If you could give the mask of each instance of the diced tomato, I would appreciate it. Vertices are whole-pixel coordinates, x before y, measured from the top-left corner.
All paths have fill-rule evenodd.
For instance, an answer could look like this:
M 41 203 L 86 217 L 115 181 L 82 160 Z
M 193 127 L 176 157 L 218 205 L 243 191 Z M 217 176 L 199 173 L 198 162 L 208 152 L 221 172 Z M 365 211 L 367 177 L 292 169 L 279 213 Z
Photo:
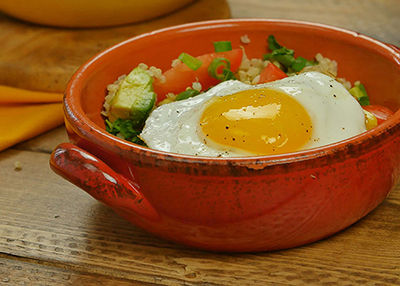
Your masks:
M 272 63 L 268 63 L 268 65 L 261 71 L 260 76 L 259 84 L 264 83 L 270 82 L 281 79 L 287 77 L 287 74 L 274 64 Z
M 383 106 L 377 105 L 365 105 L 367 106 L 363 106 L 363 108 L 373 114 L 377 119 L 377 121 L 378 125 L 385 121 L 395 113 L 388 108 Z
M 202 61 L 201 67 L 195 71 L 191 69 L 183 63 L 182 63 L 164 72 L 165 82 L 160 79 L 155 79 L 153 83 L 154 91 L 157 95 L 157 100 L 158 102 L 166 98 L 166 93 L 171 93 L 178 94 L 183 91 L 188 87 L 191 87 L 193 82 L 199 82 L 202 86 L 202 90 L 205 90 L 219 83 L 219 81 L 208 74 L 208 67 L 213 60 L 217 58 L 227 58 L 230 62 L 230 70 L 234 72 L 238 69 L 241 64 L 243 55 L 242 49 L 233 49 L 233 50 L 224 52 L 205 54 L 196 58 Z

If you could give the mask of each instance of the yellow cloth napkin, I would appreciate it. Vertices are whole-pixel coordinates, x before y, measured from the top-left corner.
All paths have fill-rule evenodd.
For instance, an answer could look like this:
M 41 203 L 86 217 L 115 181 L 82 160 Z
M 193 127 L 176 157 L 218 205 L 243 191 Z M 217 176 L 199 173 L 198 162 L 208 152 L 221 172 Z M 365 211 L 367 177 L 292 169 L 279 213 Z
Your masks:
M 26 90 L 7 86 L 0 86 L 0 151 L 1 151 L 21 142 L 32 138 L 63 124 L 62 97 L 64 96 L 60 93 L 52 93 Z

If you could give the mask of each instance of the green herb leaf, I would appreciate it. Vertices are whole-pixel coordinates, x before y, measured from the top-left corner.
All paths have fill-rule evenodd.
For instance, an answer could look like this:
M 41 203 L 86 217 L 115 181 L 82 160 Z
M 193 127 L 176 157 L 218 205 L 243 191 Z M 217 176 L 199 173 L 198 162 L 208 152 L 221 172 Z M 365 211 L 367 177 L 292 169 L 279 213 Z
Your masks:
M 273 50 L 272 53 L 266 54 L 268 55 L 264 55 L 264 60 L 268 60 L 273 61 L 273 60 L 277 61 L 286 67 L 286 68 L 291 66 L 295 61 L 295 58 L 293 57 L 294 53 L 294 51 L 286 48 L 285 47 L 281 47 L 281 48 Z
M 223 81 L 231 80 L 235 80 L 237 79 L 232 71 L 227 69 L 225 69 L 223 70 L 223 74 L 224 78 Z
M 106 124 L 106 131 L 113 135 L 118 136 L 123 136 L 125 140 L 127 140 L 140 145 L 146 146 L 145 142 L 141 140 L 138 136 L 139 135 L 141 131 L 141 127 L 135 125 L 132 120 L 119 118 L 113 122 L 111 122 L 107 119 L 105 120 Z
M 278 43 L 273 35 L 269 35 L 268 40 L 269 48 L 272 52 L 264 55 L 263 58 L 272 62 L 277 62 L 282 65 L 281 69 L 288 73 L 294 72 L 298 72 L 302 70 L 306 66 L 310 66 L 315 64 L 315 61 L 310 61 L 302 57 L 294 58 L 294 50 L 286 48 Z
M 298 72 L 302 70 L 306 65 L 307 61 L 308 60 L 302 57 L 298 57 L 293 63 L 291 66 L 294 71 Z
M 189 90 L 186 90 L 180 93 L 176 96 L 175 101 L 178 101 L 182 100 L 192 97 L 193 97 L 197 95 L 201 93 L 200 92 L 196 90 L 192 89 L 187 89 Z
M 269 36 L 267 40 L 269 47 L 272 51 L 275 50 L 282 48 L 284 46 L 282 46 L 278 43 L 273 35 L 269 35 Z

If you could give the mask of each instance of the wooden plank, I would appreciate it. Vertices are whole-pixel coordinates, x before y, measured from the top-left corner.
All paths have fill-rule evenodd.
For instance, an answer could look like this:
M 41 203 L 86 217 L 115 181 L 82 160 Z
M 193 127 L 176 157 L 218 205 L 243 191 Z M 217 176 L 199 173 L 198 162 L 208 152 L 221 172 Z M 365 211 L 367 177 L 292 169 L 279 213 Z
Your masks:
M 229 6 L 225 0 L 198 0 L 173 13 L 145 22 L 122 26 L 98 29 L 69 29 L 55 28 L 29 24 L 6 16 L 0 12 L 0 57 L 0 70 L 8 70 L 0 74 L 0 84 L 14 86 L 34 90 L 39 90 L 55 92 L 63 92 L 70 78 L 77 68 L 96 54 L 108 47 L 127 39 L 144 33 L 174 25 L 198 21 L 230 18 Z
M 60 127 L 34 139 L 20 144 L 0 154 L 0 239 L 0 285 L 175 285 L 400 285 L 400 216 L 400 185 L 396 188 L 378 208 L 365 218 L 347 229 L 327 239 L 305 246 L 292 249 L 272 252 L 235 254 L 198 251 L 157 238 L 131 225 L 119 217 L 104 205 L 96 201 L 74 186 L 53 174 L 48 165 L 49 154 L 58 143 L 67 141 L 65 127 Z M 254 0 L 229 0 L 233 17 L 249 17 L 290 18 L 321 22 L 357 30 L 400 46 L 400 39 L 397 30 L 400 14 L 400 7 L 397 0 L 364 1 L 333 0 L 304 2 L 289 0 L 276 1 Z M 15 170 L 15 162 L 21 162 L 22 170 Z M 346 12 L 346 7 L 354 7 Z M 378 20 L 370 21 L 371 16 Z
M 27 150 L 36 152 L 51 153 L 54 149 L 59 143 L 68 142 L 67 132 L 64 125 L 59 127 L 38 136 L 32 139 L 21 143 L 14 146 L 13 149 L 23 150 Z
M 56 286 L 79 285 L 94 285 L 121 286 L 136 285 L 141 286 L 149 285 L 151 284 L 135 281 L 115 278 L 107 276 L 90 274 L 77 271 L 70 269 L 50 266 L 43 264 L 39 264 L 26 260 L 21 260 L 5 255 L 0 255 L 0 285 L 37 285 Z
M 268 18 L 291 19 L 315 22 L 326 24 L 349 29 L 365 34 L 385 42 L 400 46 L 400 37 L 398 31 L 398 24 L 400 21 L 400 6 L 398 0 L 384 0 L 376 1 L 354 0 L 350 1 L 346 0 L 303 1 L 285 0 L 276 1 L 256 0 L 249 0 L 245 1 L 239 0 L 228 0 L 233 18 Z
M 117 216 L 105 206 L 97 202 L 74 186 L 53 174 L 48 166 L 49 154 L 18 150 L 9 150 L 0 154 L 0 171 L 2 175 L 0 194 L 0 253 L 42 262 L 61 269 L 70 268 L 88 275 L 99 275 L 163 285 L 264 285 L 268 283 L 287 284 L 341 284 L 346 285 L 382 283 L 386 285 L 398 285 L 400 281 L 399 273 L 400 265 L 400 241 L 398 237 L 400 226 L 400 187 L 396 189 L 385 202 L 366 218 L 340 233 L 328 239 L 306 246 L 287 250 L 254 254 L 223 254 L 198 251 L 157 238 L 131 225 Z M 14 160 L 22 161 L 22 168 L 19 172 L 14 170 Z

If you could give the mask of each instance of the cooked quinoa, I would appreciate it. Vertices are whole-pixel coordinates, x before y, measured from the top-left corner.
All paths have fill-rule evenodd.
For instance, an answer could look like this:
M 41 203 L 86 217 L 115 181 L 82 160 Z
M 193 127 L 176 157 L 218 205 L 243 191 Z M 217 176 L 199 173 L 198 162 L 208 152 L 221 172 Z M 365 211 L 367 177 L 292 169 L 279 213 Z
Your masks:
M 242 62 L 235 75 L 238 80 L 244 83 L 252 85 L 258 84 L 261 72 L 271 61 L 256 58 L 250 59 L 247 56 L 244 51 Z M 345 86 L 346 89 L 351 89 L 352 84 L 343 78 L 338 78 L 337 75 L 338 66 L 337 62 L 323 56 L 322 54 L 318 53 L 315 57 L 316 64 L 312 66 L 308 66 L 298 73 L 313 71 L 318 71 L 334 78 Z M 125 79 L 126 75 L 122 75 L 113 83 L 107 86 L 108 93 L 105 98 L 104 109 L 101 113 L 107 117 L 109 114 L 110 102 L 117 91 L 122 81 Z M 153 66 L 149 67 L 144 63 L 140 63 L 139 67 L 147 71 L 149 75 L 155 78 L 166 79 L 162 74 L 162 70 Z M 176 94 L 169 93 L 163 101 L 157 104 L 160 105 L 175 101 Z M 200 82 L 193 82 L 192 85 L 186 88 L 201 91 L 202 87 Z M 240 39 L 243 44 L 249 44 L 250 40 L 247 35 L 243 35 Z M 174 59 L 171 64 L 171 67 L 175 67 L 182 62 L 178 59 Z M 280 62 L 271 62 L 279 67 L 280 67 Z M 295 73 L 291 74 L 295 76 Z

